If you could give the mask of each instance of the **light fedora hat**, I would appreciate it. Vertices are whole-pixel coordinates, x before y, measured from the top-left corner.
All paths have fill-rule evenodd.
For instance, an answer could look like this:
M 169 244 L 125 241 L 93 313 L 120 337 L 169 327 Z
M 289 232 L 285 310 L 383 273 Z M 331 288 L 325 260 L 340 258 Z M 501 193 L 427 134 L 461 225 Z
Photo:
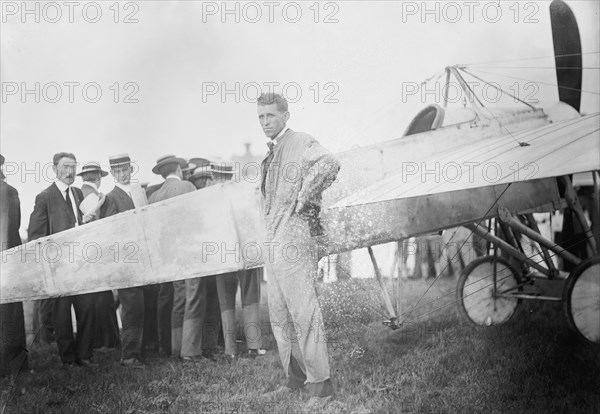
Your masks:
M 164 166 L 170 164 L 176 163 L 180 165 L 182 169 L 186 167 L 188 163 L 185 159 L 176 157 L 175 155 L 170 154 L 161 157 L 157 159 L 157 164 L 152 168 L 152 172 L 156 174 L 160 175 L 160 169 Z
M 108 172 L 103 170 L 98 162 L 93 161 L 87 163 L 83 165 L 81 172 L 76 175 L 81 176 L 86 173 L 91 172 L 100 172 L 101 176 L 104 177 L 108 175 Z

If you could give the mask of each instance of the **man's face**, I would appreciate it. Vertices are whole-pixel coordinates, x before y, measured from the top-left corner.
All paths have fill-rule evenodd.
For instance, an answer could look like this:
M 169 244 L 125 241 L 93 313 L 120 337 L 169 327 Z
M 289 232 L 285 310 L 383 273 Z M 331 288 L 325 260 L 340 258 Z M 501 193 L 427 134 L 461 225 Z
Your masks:
M 207 177 L 205 187 L 209 187 L 213 185 L 217 184 L 217 183 L 212 176 L 211 177 Z
M 133 169 L 131 164 L 120 165 L 111 167 L 111 173 L 117 182 L 124 185 L 128 185 L 130 183 L 131 175 Z
M 207 181 L 209 177 L 199 177 L 194 180 L 193 183 L 197 189 L 201 189 L 206 187 L 207 183 Z
M 290 116 L 289 112 L 280 112 L 277 107 L 276 103 L 268 105 L 258 105 L 258 117 L 262 128 L 266 136 L 272 139 L 276 137 L 279 132 L 284 128 Z
M 55 172 L 57 179 L 63 183 L 68 186 L 72 185 L 75 179 L 76 167 L 76 160 L 66 157 L 64 157 L 59 160 L 57 165 L 53 165 L 53 171 Z

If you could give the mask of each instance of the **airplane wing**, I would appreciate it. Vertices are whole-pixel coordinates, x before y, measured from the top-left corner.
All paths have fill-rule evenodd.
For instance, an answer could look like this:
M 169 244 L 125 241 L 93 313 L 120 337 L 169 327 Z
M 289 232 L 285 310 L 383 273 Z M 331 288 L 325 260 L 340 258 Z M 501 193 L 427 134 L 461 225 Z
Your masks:
M 600 170 L 600 113 L 575 119 L 472 142 L 426 157 L 419 161 L 401 161 L 395 170 L 380 181 L 335 202 L 323 213 L 329 252 L 349 250 L 398 240 L 478 221 L 495 216 L 499 206 L 518 213 L 553 211 L 562 206 L 555 177 L 587 171 Z
M 262 243 L 263 237 L 255 186 L 240 182 L 238 185 L 218 185 L 126 212 L 32 241 L 20 246 L 1 251 L 0 303 L 70 295 L 159 283 L 230 272 L 261 265 L 263 261 Z
M 375 203 L 397 199 L 430 195 L 446 192 L 541 179 L 597 170 L 600 170 L 600 114 L 596 113 L 578 118 L 501 136 L 464 144 L 442 153 L 438 153 L 417 161 L 405 161 L 386 178 L 333 204 L 330 208 L 342 208 L 355 205 Z
M 532 129 L 518 134 L 486 137 L 480 131 L 460 125 L 351 150 L 338 155 L 342 165 L 339 180 L 325 192 L 322 219 L 327 236 L 320 253 L 344 251 L 395 240 L 475 221 L 496 214 L 494 206 L 501 204 L 513 211 L 543 211 L 559 208 L 560 200 L 555 180 L 550 177 L 600 168 L 598 126 L 599 116 L 594 115 Z M 172 281 L 224 273 L 262 265 L 271 247 L 265 244 L 256 182 L 241 181 L 205 189 L 110 217 L 24 244 L 2 252 L 0 287 L 0 303 L 46 298 Z M 519 146 L 516 142 L 527 142 L 530 146 Z

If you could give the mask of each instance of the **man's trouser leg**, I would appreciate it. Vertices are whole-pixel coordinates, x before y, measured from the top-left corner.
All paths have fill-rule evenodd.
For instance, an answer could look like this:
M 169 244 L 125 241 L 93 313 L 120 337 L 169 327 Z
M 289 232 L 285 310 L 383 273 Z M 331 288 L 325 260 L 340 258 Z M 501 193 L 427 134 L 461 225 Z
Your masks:
M 53 327 L 60 358 L 63 363 L 70 362 L 76 362 L 78 358 L 76 354 L 74 346 L 73 329 L 71 314 L 71 296 L 53 298 L 53 307 L 52 312 L 53 318 L 51 326 Z
M 143 286 L 144 304 L 144 324 L 142 340 L 142 353 L 149 352 L 158 352 L 158 326 L 157 313 L 158 295 L 159 285 L 151 285 L 149 286 Z
M 49 299 L 42 299 L 35 302 L 36 316 L 38 323 L 38 329 L 40 329 L 39 337 L 41 343 L 49 344 L 50 343 L 56 341 L 56 335 L 53 323 L 53 311 L 55 298 Z
M 225 344 L 225 353 L 228 355 L 237 355 L 237 346 L 236 341 L 237 337 L 235 311 L 235 298 L 238 284 L 237 271 L 217 276 L 216 280 L 216 284 L 221 315 L 222 328 Z
M 171 317 L 171 354 L 174 356 L 181 356 L 183 322 L 185 310 L 186 288 L 185 280 L 182 281 L 177 281 L 173 282 L 173 307 Z
M 299 369 L 305 373 L 310 395 L 325 396 L 334 394 L 331 382 L 327 346 L 322 317 L 314 285 L 317 268 L 316 251 L 309 237 L 299 236 L 287 243 L 280 243 L 281 251 L 276 250 L 272 263 L 268 263 L 269 281 L 268 285 L 270 314 L 273 331 L 280 353 L 282 363 L 290 380 L 295 370 L 292 358 L 297 359 Z M 300 355 L 296 356 L 294 343 Z M 287 249 L 289 244 L 295 249 Z
M 16 302 L 0 305 L 0 377 L 4 375 L 15 374 L 21 369 L 28 369 L 25 327 L 22 302 Z
M 240 286 L 243 315 L 244 333 L 248 349 L 258 349 L 262 347 L 260 313 L 260 282 L 262 275 L 262 268 L 257 268 L 238 273 L 238 277 Z
M 288 322 L 290 319 L 285 302 L 285 299 L 278 282 L 274 276 L 273 269 L 269 264 L 265 264 L 269 276 L 268 285 L 268 297 L 270 321 L 272 328 L 273 334 L 276 340 L 281 362 L 287 379 L 286 386 L 292 389 L 303 388 L 306 379 L 305 368 L 300 366 L 301 361 L 292 355 L 292 349 L 293 341 L 289 339 L 289 333 L 285 330 L 288 326 Z
M 135 358 L 140 360 L 142 352 L 142 344 L 144 321 L 144 292 L 142 287 L 132 287 L 134 288 L 120 289 L 118 291 L 119 298 L 121 305 L 122 335 L 121 344 L 121 358 L 125 360 Z
M 95 324 L 96 316 L 95 314 L 97 293 L 89 293 L 72 296 L 72 302 L 77 321 L 77 333 L 75 338 L 74 347 L 78 360 L 92 358 L 93 350 L 94 337 L 96 330 Z
M 204 351 L 214 352 L 217 348 L 219 334 L 221 330 L 221 318 L 220 307 L 217 289 L 216 281 L 219 276 L 206 276 L 206 302 L 205 319 L 202 332 L 202 347 Z
M 105 347 L 116 347 L 119 341 L 119 335 L 113 296 L 112 291 L 105 291 L 96 293 L 95 314 L 96 312 L 96 330 L 94 342 L 94 348 Z
M 159 285 L 157 312 L 158 320 L 158 329 L 159 353 L 164 356 L 171 356 L 171 321 L 173 306 L 173 286 L 172 282 L 167 282 Z
M 204 277 L 200 278 L 188 279 L 184 281 L 185 291 L 185 297 L 183 323 L 181 346 L 181 357 L 189 357 L 200 356 L 202 353 L 202 336 L 206 304 L 206 279 Z

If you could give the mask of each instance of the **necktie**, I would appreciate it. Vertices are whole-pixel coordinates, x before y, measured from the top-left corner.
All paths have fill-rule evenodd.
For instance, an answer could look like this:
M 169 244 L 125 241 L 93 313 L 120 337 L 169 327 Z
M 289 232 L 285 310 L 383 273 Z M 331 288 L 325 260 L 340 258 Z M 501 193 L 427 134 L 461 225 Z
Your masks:
M 66 193 L 66 200 L 68 212 L 71 213 L 68 215 L 70 215 L 74 222 L 76 222 L 76 218 L 75 213 L 73 210 L 73 208 L 70 197 L 69 192 L 69 188 L 67 188 Z
M 270 163 L 271 163 L 274 156 L 274 146 L 275 146 L 273 142 L 268 142 L 267 144 L 269 148 L 269 153 L 267 157 L 264 162 L 263 166 L 262 175 L 261 188 L 263 196 L 266 196 L 266 189 L 265 191 L 267 173 L 269 168 Z

